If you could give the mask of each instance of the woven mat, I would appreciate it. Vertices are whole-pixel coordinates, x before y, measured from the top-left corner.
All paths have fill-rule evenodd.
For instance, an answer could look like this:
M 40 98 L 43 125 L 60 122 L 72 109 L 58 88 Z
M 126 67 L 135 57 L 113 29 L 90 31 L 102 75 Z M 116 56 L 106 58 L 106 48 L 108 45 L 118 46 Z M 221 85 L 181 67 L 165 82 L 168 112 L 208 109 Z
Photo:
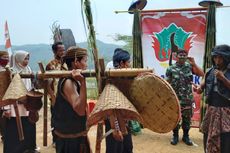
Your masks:
M 165 133 L 169 132 L 175 128 L 179 120 L 180 116 L 180 107 L 178 99 L 174 91 L 170 85 L 163 79 L 162 78 L 155 75 L 147 75 L 139 77 L 138 77 L 133 81 L 131 86 L 130 89 L 130 94 L 132 101 L 132 102 L 138 111 L 141 115 L 144 121 L 144 126 L 155 132 L 160 133 Z

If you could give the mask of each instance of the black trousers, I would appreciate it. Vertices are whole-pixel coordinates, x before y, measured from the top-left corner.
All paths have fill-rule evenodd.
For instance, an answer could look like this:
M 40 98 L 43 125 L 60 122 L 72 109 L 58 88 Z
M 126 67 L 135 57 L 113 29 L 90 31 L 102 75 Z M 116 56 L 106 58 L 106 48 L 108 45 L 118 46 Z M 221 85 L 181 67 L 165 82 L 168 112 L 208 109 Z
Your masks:
M 126 135 L 124 135 L 124 137 L 123 141 L 118 141 L 114 139 L 112 134 L 110 134 L 110 135 L 106 137 L 106 153 L 132 153 L 133 147 L 132 139 L 131 134 L 131 132 L 128 128 L 128 134 Z M 105 123 L 106 132 L 110 130 L 111 129 L 110 125 L 109 120 L 106 120 Z
M 28 117 L 21 117 L 22 124 L 24 135 L 24 140 L 22 141 L 19 140 L 19 137 L 17 128 L 16 119 L 15 117 L 11 117 L 10 119 L 6 119 L 5 139 L 4 143 L 3 152 L 6 153 L 20 153 L 31 152 L 35 150 L 36 146 L 36 125 L 32 123 L 29 122 Z
M 59 138 L 57 135 L 56 140 L 56 153 L 90 153 L 90 150 L 89 145 L 87 139 L 87 137 L 71 138 Z
M 5 130 L 6 126 L 5 128 L 6 124 L 6 119 L 7 118 L 3 117 L 3 110 L 0 110 L 0 132 L 2 141 L 4 141 L 4 136 Z

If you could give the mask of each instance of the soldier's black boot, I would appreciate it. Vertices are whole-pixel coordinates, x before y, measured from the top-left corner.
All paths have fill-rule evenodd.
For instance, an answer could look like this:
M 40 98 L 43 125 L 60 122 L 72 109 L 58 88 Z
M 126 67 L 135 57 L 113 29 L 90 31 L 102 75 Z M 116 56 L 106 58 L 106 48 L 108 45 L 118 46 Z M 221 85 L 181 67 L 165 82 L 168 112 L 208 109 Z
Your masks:
M 178 129 L 174 129 L 173 132 L 173 138 L 171 139 L 171 143 L 172 145 L 176 145 L 177 144 L 179 140 L 179 136 L 178 132 L 179 130 Z
M 188 129 L 183 129 L 184 135 L 183 133 L 182 141 L 186 144 L 190 146 L 194 145 L 193 144 L 192 140 L 189 138 L 189 133 L 188 135 L 189 131 Z

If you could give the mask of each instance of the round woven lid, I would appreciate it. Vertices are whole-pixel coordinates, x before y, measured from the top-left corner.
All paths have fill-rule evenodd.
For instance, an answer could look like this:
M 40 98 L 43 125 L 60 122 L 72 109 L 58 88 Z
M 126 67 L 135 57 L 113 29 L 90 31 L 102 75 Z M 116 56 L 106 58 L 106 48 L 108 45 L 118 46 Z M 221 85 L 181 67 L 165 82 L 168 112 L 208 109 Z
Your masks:
M 107 84 L 104 89 L 97 102 L 87 121 L 87 126 L 90 127 L 95 124 L 99 122 L 104 120 L 112 114 L 114 109 L 121 115 L 124 120 L 136 120 L 140 122 L 142 122 L 142 120 L 139 114 L 133 105 L 123 94 L 118 88 L 111 84 Z
M 132 83 L 130 89 L 130 94 L 132 101 L 132 102 L 138 111 L 141 115 L 144 121 L 144 126 L 155 132 L 160 133 L 165 133 L 169 132 L 175 128 L 179 120 L 180 116 L 180 107 L 178 99 L 174 91 L 170 85 L 163 79 L 153 74 L 150 74 L 142 76 L 135 78 L 135 79 Z
M 16 74 L 12 80 L 4 96 L 3 95 L 3 100 L 18 100 L 18 99 L 23 97 L 26 96 L 27 92 L 27 90 L 24 84 L 21 79 L 20 75 L 18 74 Z

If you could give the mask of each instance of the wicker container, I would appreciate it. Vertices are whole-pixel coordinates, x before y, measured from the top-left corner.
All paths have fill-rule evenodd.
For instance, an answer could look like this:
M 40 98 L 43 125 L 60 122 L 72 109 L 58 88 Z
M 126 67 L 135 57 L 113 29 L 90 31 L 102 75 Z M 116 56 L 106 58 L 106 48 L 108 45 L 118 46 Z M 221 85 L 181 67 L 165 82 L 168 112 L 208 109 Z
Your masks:
M 153 131 L 159 133 L 165 133 L 169 132 L 175 128 L 178 123 L 180 116 L 180 108 L 179 101 L 174 91 L 170 85 L 163 79 L 153 74 L 152 75 L 148 74 L 150 75 L 146 75 L 135 78 L 130 88 L 130 94 L 132 101 L 132 102 L 138 111 L 141 115 L 144 121 L 144 127 L 148 128 Z
M 94 108 L 92 112 L 91 112 L 87 121 L 87 126 L 90 127 L 95 124 L 106 119 L 107 118 L 112 115 L 114 110 L 121 116 L 123 120 L 136 120 L 140 122 L 142 122 L 142 119 L 137 111 L 130 101 L 125 97 L 121 91 L 117 89 L 118 88 L 111 84 L 107 84 L 104 89 L 102 93 L 99 98 L 99 99 Z
M 27 110 L 32 112 L 36 112 L 40 110 L 42 106 L 42 101 L 43 93 L 36 91 L 29 91 L 26 95 L 27 99 L 27 103 L 26 101 L 25 106 Z
M 0 74 L 0 101 L 2 101 L 2 99 L 10 83 L 10 79 L 11 81 L 10 76 L 10 71 L 1 71 Z

